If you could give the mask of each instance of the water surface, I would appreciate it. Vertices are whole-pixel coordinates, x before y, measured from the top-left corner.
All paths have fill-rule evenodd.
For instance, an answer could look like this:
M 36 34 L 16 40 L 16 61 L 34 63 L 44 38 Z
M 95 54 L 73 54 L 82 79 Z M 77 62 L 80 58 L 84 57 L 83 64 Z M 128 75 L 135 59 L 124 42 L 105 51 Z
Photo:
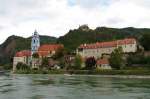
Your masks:
M 0 76 L 0 99 L 150 99 L 150 79 L 144 79 L 124 78 L 105 77 L 97 76 L 87 76 L 75 75 L 71 76 L 59 75 L 11 75 L 9 76 Z

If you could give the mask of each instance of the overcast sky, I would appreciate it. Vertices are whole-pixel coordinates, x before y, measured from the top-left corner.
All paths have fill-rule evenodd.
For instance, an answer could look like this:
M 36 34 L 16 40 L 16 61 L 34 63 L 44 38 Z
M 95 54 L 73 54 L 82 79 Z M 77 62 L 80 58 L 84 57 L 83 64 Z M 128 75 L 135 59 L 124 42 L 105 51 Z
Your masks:
M 79 25 L 86 24 L 88 24 L 90 28 L 95 28 L 98 26 L 119 27 L 142 27 L 149 28 L 150 26 L 150 0 L 0 0 L 0 43 L 2 43 L 8 36 L 12 35 L 16 35 L 26 37 L 31 36 L 35 29 L 40 33 L 38 34 L 45 35 L 54 36 L 58 37 L 67 33 L 70 29 L 74 29 L 79 27 Z

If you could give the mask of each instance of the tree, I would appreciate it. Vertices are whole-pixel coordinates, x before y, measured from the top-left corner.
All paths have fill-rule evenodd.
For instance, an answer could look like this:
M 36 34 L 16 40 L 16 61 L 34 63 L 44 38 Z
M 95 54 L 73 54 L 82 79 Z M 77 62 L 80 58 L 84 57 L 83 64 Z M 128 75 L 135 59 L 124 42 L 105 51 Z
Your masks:
M 116 49 L 111 53 L 111 55 L 109 61 L 112 68 L 119 69 L 120 69 L 124 66 L 123 53 L 122 48 L 120 47 Z
M 41 63 L 42 67 L 46 67 L 46 69 L 49 65 L 49 61 L 47 57 L 44 57 L 42 60 L 42 65 Z
M 37 53 L 33 53 L 32 57 L 35 58 L 39 58 L 39 54 Z
M 76 55 L 74 63 L 74 67 L 73 65 L 74 69 L 81 69 L 82 61 L 82 59 L 80 55 Z
M 143 34 L 140 40 L 141 44 L 144 48 L 146 50 L 150 50 L 149 41 L 150 43 L 150 33 L 147 33 Z
M 132 54 L 128 56 L 127 60 L 128 66 L 132 66 L 134 64 L 139 65 L 143 65 L 145 66 L 148 65 L 146 66 L 150 65 L 150 56 L 145 56 L 142 54 L 143 55 L 134 54 L 136 55 Z
M 86 65 L 86 69 L 95 69 L 96 61 L 94 57 L 90 57 L 86 59 L 85 63 Z
M 64 48 L 59 48 L 53 56 L 54 59 L 58 59 L 64 56 L 64 52 L 65 52 Z

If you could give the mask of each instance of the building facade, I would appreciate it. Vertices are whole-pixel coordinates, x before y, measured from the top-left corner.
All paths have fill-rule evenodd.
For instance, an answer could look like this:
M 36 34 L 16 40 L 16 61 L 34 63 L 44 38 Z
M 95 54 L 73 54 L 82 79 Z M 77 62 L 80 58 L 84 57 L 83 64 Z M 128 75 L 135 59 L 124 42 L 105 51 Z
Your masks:
M 65 47 L 61 44 L 45 44 L 41 46 L 40 46 L 38 50 L 38 53 L 40 57 L 52 57 L 56 52 L 57 51 L 60 49 L 63 49 Z
M 18 63 L 21 63 L 29 65 L 32 63 L 30 63 L 31 57 L 31 51 L 27 50 L 22 50 L 24 51 L 20 51 L 16 53 L 13 59 L 13 71 L 16 70 L 16 67 Z
M 109 60 L 106 58 L 101 58 L 103 59 L 98 59 L 96 65 L 97 69 L 112 69 L 109 63 Z
M 127 38 L 125 39 L 119 40 L 107 42 L 99 42 L 91 44 L 84 44 L 80 45 L 77 49 L 77 54 L 79 54 L 84 58 L 91 57 L 95 57 L 97 59 L 101 58 L 103 54 L 108 54 L 110 55 L 116 48 L 121 47 L 122 47 L 124 53 L 128 53 L 133 52 L 133 53 L 137 51 L 137 44 L 136 39 L 132 38 Z
M 38 49 L 37 53 L 39 56 L 39 58 L 32 58 L 32 68 L 39 68 L 39 67 L 42 63 L 42 59 L 45 57 L 49 58 L 49 64 L 51 65 L 57 62 L 52 61 L 51 58 L 55 53 L 56 55 L 56 51 L 57 51 L 62 48 L 64 48 L 64 46 L 60 44 L 43 44 L 45 45 L 41 45 Z

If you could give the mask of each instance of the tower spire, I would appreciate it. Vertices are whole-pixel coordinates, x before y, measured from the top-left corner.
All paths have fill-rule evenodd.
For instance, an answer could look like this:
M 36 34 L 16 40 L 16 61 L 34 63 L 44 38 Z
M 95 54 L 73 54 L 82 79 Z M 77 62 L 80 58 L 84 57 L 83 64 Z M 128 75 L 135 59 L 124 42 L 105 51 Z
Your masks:
M 35 28 L 34 35 L 38 34 L 37 30 Z

